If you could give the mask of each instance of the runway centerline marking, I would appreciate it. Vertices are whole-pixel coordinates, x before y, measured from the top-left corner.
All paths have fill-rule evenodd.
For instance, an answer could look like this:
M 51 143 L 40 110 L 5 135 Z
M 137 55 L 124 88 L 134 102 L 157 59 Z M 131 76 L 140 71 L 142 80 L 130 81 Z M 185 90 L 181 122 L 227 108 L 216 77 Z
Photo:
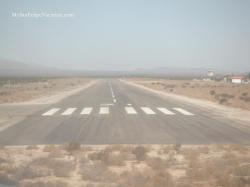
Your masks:
M 136 110 L 132 107 L 125 107 L 125 109 L 128 115 L 129 114 L 137 114 Z
M 188 111 L 181 108 L 172 108 L 175 110 L 183 114 L 184 115 L 192 116 L 195 114 L 188 112 Z
M 153 110 L 148 107 L 141 107 L 141 108 L 144 112 L 145 113 L 151 115 L 157 114 L 153 111 Z
M 73 112 L 78 108 L 69 108 L 65 110 L 61 115 L 69 115 L 73 114 Z
M 167 115 L 173 115 L 175 114 L 171 111 L 167 109 L 162 107 L 160 107 L 156 108 L 163 113 Z
M 111 83 L 109 81 L 109 86 L 111 94 L 113 101 L 113 103 L 117 103 L 115 102 L 117 101 L 114 93 L 113 90 Z
M 93 108 L 91 107 L 87 107 L 83 109 L 81 113 L 83 115 L 88 115 L 92 112 Z
M 109 107 L 100 107 L 99 114 L 109 114 Z
M 59 108 L 54 108 L 42 114 L 42 116 L 52 116 L 53 115 L 61 109 Z

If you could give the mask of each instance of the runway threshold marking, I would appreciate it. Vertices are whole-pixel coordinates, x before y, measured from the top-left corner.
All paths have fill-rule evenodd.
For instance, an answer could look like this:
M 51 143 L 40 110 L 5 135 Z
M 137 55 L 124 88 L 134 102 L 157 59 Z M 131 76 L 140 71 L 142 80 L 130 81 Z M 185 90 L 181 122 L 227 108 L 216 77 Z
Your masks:
M 153 110 L 148 107 L 141 107 L 141 108 L 144 112 L 145 113 L 151 115 L 157 114 L 153 111 Z
M 77 108 L 69 108 L 65 110 L 61 115 L 69 115 L 73 114 L 76 109 Z
M 181 108 L 172 108 L 175 110 L 179 112 L 184 115 L 193 116 L 194 114 L 190 112 L 188 112 L 188 111 Z
M 104 104 L 100 104 L 100 106 L 113 106 L 115 104 L 111 103 L 102 103 Z
M 100 107 L 99 114 L 109 114 L 109 107 Z
M 136 110 L 132 107 L 125 107 L 125 109 L 128 115 L 129 114 L 137 114 Z
M 82 115 L 88 115 L 92 112 L 93 108 L 91 107 L 85 107 L 81 112 Z
M 54 108 L 42 114 L 42 116 L 52 116 L 53 115 L 61 109 L 59 108 Z
M 157 109 L 161 112 L 167 115 L 173 115 L 176 114 L 171 111 L 167 109 L 162 107 L 158 107 Z

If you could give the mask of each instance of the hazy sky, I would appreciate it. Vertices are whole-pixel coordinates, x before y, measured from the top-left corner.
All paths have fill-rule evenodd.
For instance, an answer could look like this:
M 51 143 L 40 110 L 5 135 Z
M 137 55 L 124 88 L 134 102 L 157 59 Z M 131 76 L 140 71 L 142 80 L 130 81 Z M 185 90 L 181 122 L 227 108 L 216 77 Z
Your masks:
M 180 67 L 225 69 L 245 71 L 250 71 L 250 0 L 149 0 L 41 0 L 0 0 L 0 58 L 12 59 L 24 62 L 35 63 L 58 67 L 75 69 L 110 70 L 131 70 L 139 68 L 169 67 Z M 55 18 L 13 17 L 11 13 L 66 13 L 74 14 L 74 16 L 65 18 L 59 17 Z

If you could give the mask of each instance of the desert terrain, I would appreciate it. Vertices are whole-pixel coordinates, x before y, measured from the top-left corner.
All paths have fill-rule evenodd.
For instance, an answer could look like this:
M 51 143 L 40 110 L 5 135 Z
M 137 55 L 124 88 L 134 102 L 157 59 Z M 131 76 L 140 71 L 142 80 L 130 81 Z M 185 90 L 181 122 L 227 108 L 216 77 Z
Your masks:
M 213 81 L 191 80 L 178 80 L 156 79 L 130 79 L 134 82 L 145 86 L 151 88 L 163 91 L 170 93 L 177 94 L 199 99 L 206 100 L 218 103 L 224 105 L 243 109 L 250 110 L 250 84 L 234 84 L 230 83 Z
M 0 78 L 0 104 L 8 103 L 17 103 L 29 101 L 40 98 L 52 96 L 57 94 L 58 93 L 73 90 L 78 88 L 84 85 L 88 82 L 90 81 L 90 79 L 84 78 L 41 78 L 36 77 L 32 78 Z
M 143 186 L 148 187 L 244 187 L 249 187 L 250 181 L 250 147 L 237 145 L 210 145 L 190 146 L 177 144 L 171 145 L 114 145 L 82 146 L 76 143 L 71 143 L 63 145 L 59 145 L 8 147 L 1 147 L 0 152 L 0 179 L 1 183 L 10 185 L 16 185 L 24 187 L 47 186 L 45 187 L 56 186 L 64 187 L 69 186 L 103 187 L 105 186 L 124 187 L 128 186 L 133 187 Z

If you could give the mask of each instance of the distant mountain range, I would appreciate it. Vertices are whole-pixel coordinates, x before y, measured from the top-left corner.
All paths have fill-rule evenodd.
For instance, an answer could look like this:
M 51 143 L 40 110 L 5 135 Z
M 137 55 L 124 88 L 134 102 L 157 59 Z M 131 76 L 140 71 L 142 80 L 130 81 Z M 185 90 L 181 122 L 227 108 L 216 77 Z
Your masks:
M 203 68 L 183 68 L 165 67 L 161 67 L 149 69 L 137 69 L 133 71 L 117 71 L 113 70 L 107 71 L 100 71 L 78 70 L 69 70 L 59 69 L 51 67 L 48 67 L 36 64 L 32 64 L 14 61 L 12 60 L 0 59 L 0 77 L 33 77 L 31 76 L 37 77 L 50 76 L 48 77 L 57 76 L 111 76 L 109 77 L 116 76 L 131 76 L 160 77 L 177 78 L 175 77 L 185 78 L 206 77 L 209 69 Z M 227 74 L 227 72 L 216 72 L 215 70 L 215 75 Z
M 45 67 L 41 65 L 31 64 L 20 62 L 14 61 L 12 60 L 0 59 L 0 77 L 4 77 L 21 76 L 51 76 L 56 75 L 61 73 L 61 71 L 56 69 L 56 68 Z

